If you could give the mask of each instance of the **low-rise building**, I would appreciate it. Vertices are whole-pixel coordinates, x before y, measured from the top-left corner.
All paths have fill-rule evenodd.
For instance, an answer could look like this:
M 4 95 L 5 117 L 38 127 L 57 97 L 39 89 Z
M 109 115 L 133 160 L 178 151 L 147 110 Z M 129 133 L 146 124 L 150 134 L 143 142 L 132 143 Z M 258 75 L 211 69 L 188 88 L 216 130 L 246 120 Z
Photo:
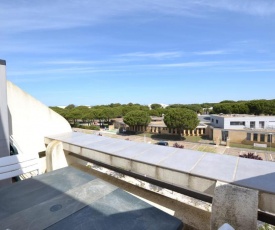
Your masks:
M 275 116 L 259 116 L 243 114 L 231 114 L 227 115 L 222 114 L 218 115 L 210 115 L 209 136 L 212 139 L 217 142 L 228 142 L 249 144 L 260 143 L 265 144 L 274 145 L 275 125 Z
M 177 130 L 175 129 L 168 128 L 163 121 L 164 117 L 158 117 L 152 116 L 151 118 L 151 122 L 146 126 L 138 126 L 130 127 L 128 126 L 124 123 L 122 118 L 120 118 L 114 119 L 114 127 L 118 129 L 123 128 L 123 130 L 126 129 L 131 131 L 140 132 L 146 132 L 154 134 L 166 134 L 177 135 Z M 183 130 L 182 136 L 199 136 L 208 135 L 208 130 L 209 116 L 198 116 L 200 122 L 196 128 L 197 129 L 191 130 Z

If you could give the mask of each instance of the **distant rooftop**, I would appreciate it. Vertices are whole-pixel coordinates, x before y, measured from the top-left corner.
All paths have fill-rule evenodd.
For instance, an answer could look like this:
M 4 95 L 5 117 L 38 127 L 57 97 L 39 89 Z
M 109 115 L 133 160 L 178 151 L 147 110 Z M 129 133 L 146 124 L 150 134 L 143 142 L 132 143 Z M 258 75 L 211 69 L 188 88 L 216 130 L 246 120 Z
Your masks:
M 244 114 L 212 114 L 212 116 L 227 117 L 275 117 L 275 116 L 266 115 L 262 114 L 260 115 Z

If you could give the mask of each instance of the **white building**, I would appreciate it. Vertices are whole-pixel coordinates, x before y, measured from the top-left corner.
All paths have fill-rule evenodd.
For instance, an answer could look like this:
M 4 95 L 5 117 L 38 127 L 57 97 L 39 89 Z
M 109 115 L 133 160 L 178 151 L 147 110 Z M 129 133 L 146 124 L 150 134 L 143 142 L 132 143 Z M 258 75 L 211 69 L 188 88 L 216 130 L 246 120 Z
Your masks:
M 210 126 L 209 137 L 217 142 L 222 141 L 226 141 L 230 140 L 230 142 L 235 143 L 249 144 L 262 143 L 274 145 L 275 127 L 275 116 L 259 116 L 243 114 L 231 114 L 227 115 L 221 114 L 223 115 L 210 115 Z
M 241 114 L 232 114 L 228 115 L 210 115 L 210 119 L 211 125 L 212 126 L 216 128 L 227 129 L 244 129 L 248 128 L 249 129 L 275 129 L 275 116 L 260 116 Z

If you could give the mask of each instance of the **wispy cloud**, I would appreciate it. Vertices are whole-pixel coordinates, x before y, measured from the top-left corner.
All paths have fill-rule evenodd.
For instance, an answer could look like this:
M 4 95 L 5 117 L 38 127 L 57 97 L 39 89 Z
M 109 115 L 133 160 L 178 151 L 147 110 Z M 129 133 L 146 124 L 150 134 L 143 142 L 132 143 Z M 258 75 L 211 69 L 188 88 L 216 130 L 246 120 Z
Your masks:
M 139 52 L 133 52 L 135 53 L 131 53 L 121 54 L 117 56 L 119 57 L 136 58 L 147 58 L 164 59 L 173 58 L 177 58 L 182 56 L 182 53 L 180 52 L 157 52 L 153 53 Z
M 247 14 L 263 16 L 266 15 L 270 15 L 275 14 L 275 2 L 272 0 L 247 0 L 237 1 L 227 0 L 215 1 L 209 0 L 211 1 L 202 1 L 209 5 L 208 6 L 213 8 L 217 8 L 229 11 L 238 12 Z
M 194 52 L 195 55 L 220 55 L 229 54 L 230 52 L 226 50 L 211 50 L 207 51 L 204 51 Z
M 111 65 L 87 67 L 87 66 L 80 67 L 62 68 L 37 69 L 30 71 L 12 71 L 8 73 L 8 77 L 12 77 L 18 81 L 40 81 L 57 80 L 69 78 L 73 78 L 77 75 L 79 78 L 84 77 L 97 77 L 92 73 L 97 73 L 108 72 L 112 74 L 117 72 L 117 73 L 138 71 L 146 69 L 147 70 L 152 70 L 156 71 L 164 69 L 196 69 L 196 70 L 200 69 L 211 68 L 212 71 L 222 71 L 226 72 L 230 71 L 239 72 L 274 72 L 275 70 L 272 66 L 274 66 L 275 62 L 263 61 L 256 61 L 234 60 L 220 61 L 214 60 L 212 61 L 181 62 L 167 63 L 143 64 L 121 65 Z M 47 78 L 42 77 L 47 74 Z M 92 75 L 86 75 L 91 73 Z
M 115 18 L 141 13 L 149 19 L 151 15 L 160 14 L 164 14 L 186 16 L 193 16 L 197 17 L 208 14 L 214 10 L 221 10 L 262 16 L 275 14 L 275 4 L 274 0 L 244 0 L 240 1 L 224 0 L 217 1 L 215 0 L 188 0 L 184 1 L 178 0 L 150 0 L 152 1 L 140 0 L 135 1 L 121 0 L 112 1 L 108 0 L 96 1 L 77 0 L 73 1 L 63 0 L 57 0 L 37 1 L 31 0 L 27 1 L 23 0 L 14 1 L 6 0 L 0 1 L 0 21 L 1 19 L 0 29 L 11 32 L 17 31 L 55 29 L 89 26 L 96 25 L 107 22 Z M 143 21 L 143 16 L 139 18 Z

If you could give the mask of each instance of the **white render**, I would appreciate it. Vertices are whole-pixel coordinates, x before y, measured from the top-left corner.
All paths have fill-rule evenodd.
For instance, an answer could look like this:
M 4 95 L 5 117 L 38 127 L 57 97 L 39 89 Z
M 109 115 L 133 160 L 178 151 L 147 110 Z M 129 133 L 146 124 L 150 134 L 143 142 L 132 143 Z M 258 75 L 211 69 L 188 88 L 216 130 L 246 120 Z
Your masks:
M 41 152 L 47 150 L 44 142 L 44 136 L 51 134 L 53 135 L 65 132 L 72 132 L 70 125 L 64 118 L 25 92 L 11 82 L 7 81 L 7 90 L 8 106 L 10 114 L 9 129 L 10 134 L 13 138 L 19 148 L 20 152 L 25 153 L 36 153 Z

